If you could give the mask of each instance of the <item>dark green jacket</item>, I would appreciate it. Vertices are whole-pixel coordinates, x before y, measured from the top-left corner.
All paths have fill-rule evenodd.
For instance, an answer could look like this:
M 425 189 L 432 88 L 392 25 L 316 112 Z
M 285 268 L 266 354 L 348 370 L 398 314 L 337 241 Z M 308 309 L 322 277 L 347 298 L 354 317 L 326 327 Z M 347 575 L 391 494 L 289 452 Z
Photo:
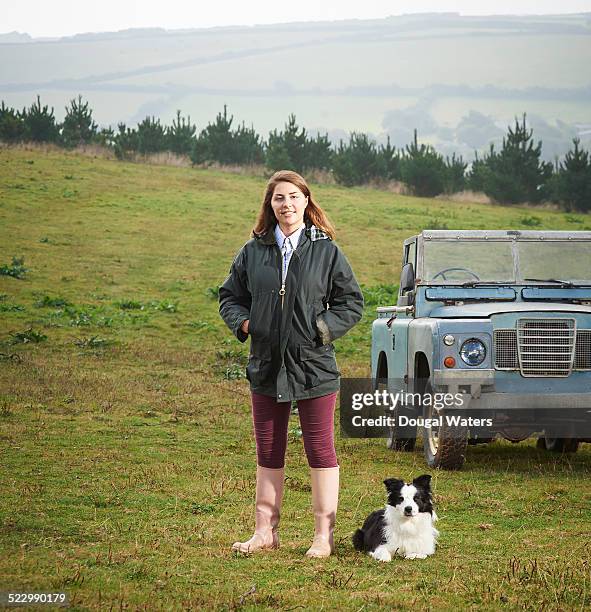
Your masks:
M 290 261 L 286 278 L 283 308 L 279 292 L 281 285 L 281 254 L 272 229 L 261 237 L 252 238 L 242 247 L 231 266 L 230 273 L 219 290 L 220 314 L 227 325 L 240 341 L 244 342 L 248 336 L 239 329 L 242 323 L 249 318 L 250 354 L 246 374 L 253 392 L 276 397 L 279 402 L 322 396 L 339 390 L 339 375 L 332 341 L 342 336 L 360 320 L 363 312 L 363 296 L 348 261 L 338 247 L 326 234 L 309 224 L 302 233 Z

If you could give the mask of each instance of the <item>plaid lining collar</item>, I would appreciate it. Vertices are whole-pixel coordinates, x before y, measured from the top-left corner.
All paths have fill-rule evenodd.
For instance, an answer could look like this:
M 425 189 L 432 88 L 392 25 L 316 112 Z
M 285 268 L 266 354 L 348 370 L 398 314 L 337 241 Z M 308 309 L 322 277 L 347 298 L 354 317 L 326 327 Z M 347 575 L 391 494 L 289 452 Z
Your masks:
M 323 231 L 312 224 L 308 221 L 306 221 L 305 235 L 313 242 L 319 240 L 330 239 L 330 237 Z M 261 241 L 262 244 L 269 245 L 276 245 L 275 235 L 275 225 L 272 229 L 263 234 L 259 235 L 253 234 L 254 238 Z

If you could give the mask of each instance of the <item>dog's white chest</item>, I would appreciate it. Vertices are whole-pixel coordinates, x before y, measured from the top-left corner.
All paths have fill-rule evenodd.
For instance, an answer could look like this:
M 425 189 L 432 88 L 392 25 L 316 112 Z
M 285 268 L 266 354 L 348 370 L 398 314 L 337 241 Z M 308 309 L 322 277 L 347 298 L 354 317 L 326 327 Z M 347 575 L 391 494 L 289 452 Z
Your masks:
M 386 541 L 383 546 L 391 556 L 397 555 L 409 558 L 425 558 L 435 552 L 435 545 L 438 532 L 432 525 L 436 518 L 429 513 L 420 513 L 413 517 L 402 517 L 391 506 L 387 506 L 384 515 L 384 528 L 383 533 Z M 383 555 L 384 550 L 378 554 Z M 379 553 L 377 548 L 375 553 Z

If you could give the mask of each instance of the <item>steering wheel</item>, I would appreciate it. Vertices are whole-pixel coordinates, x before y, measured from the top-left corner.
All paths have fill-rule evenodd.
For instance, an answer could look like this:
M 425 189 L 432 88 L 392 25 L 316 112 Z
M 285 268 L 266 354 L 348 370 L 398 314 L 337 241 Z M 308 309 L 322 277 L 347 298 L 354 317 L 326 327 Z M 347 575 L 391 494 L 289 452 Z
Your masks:
M 461 267 L 450 267 L 441 270 L 434 275 L 431 280 L 435 280 L 440 275 L 442 279 L 447 280 L 445 273 L 456 271 L 461 271 L 473 276 L 475 280 L 480 280 L 480 277 L 476 273 L 469 269 Z

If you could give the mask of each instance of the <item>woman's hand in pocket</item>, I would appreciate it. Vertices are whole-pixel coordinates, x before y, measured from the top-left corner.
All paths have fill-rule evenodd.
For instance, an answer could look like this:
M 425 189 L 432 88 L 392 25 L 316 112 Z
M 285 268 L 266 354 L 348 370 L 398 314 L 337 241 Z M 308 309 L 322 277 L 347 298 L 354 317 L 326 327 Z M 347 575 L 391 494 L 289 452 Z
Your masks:
M 241 325 L 241 329 L 244 333 L 248 335 L 249 331 L 249 319 L 248 319 L 244 321 L 243 322 Z

